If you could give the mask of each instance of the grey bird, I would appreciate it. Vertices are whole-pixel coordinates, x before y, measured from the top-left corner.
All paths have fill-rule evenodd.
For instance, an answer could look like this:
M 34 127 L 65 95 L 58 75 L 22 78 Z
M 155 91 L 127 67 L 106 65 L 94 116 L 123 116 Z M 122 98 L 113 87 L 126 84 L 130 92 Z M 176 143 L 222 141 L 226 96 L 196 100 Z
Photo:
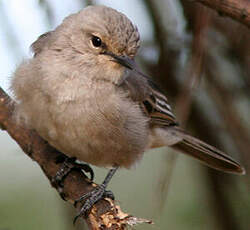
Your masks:
M 104 196 L 106 187 L 117 168 L 129 168 L 141 159 L 145 151 L 156 147 L 169 146 L 195 158 L 213 168 L 226 172 L 238 174 L 245 174 L 244 168 L 230 157 L 221 151 L 188 134 L 180 128 L 164 94 L 157 87 L 150 78 L 143 74 L 138 68 L 134 59 L 139 47 L 140 39 L 138 30 L 125 15 L 111 8 L 104 6 L 90 6 L 75 14 L 69 16 L 54 30 L 41 35 L 32 45 L 34 57 L 23 62 L 17 69 L 12 80 L 12 88 L 18 105 L 15 114 L 15 119 L 26 124 L 37 132 L 54 147 L 69 157 L 75 157 L 81 161 L 101 167 L 113 167 L 109 172 L 103 183 L 88 195 L 79 199 L 88 198 L 79 215 L 87 211 L 98 200 Z

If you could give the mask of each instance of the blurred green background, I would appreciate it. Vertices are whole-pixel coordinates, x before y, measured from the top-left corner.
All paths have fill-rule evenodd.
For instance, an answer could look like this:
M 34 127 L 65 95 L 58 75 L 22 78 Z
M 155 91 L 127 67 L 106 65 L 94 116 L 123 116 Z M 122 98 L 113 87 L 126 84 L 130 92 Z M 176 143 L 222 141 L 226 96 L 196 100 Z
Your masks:
M 248 29 L 230 19 L 220 17 L 214 12 L 194 2 L 183 0 L 119 0 L 86 1 L 82 0 L 0 0 L 0 85 L 9 93 L 9 80 L 16 67 L 23 59 L 32 56 L 28 46 L 41 34 L 56 27 L 64 17 L 79 10 L 88 4 L 103 4 L 115 8 L 124 13 L 138 26 L 142 41 L 138 59 L 142 68 L 158 82 L 169 97 L 182 126 L 186 126 L 189 131 L 204 140 L 228 152 L 242 162 L 248 172 L 250 161 L 250 99 L 250 34 Z M 142 161 L 131 170 L 119 170 L 108 187 L 113 191 L 123 210 L 136 216 L 153 220 L 154 225 L 138 225 L 135 229 L 211 230 L 250 230 L 250 217 L 249 175 L 241 176 L 229 175 L 214 171 L 183 155 L 178 155 L 165 147 L 146 153 Z M 38 165 L 23 154 L 17 144 L 2 130 L 0 136 L 0 230 L 83 229 L 83 224 L 79 223 L 74 227 L 72 223 L 75 211 L 70 205 L 63 201 L 52 187 Z M 107 170 L 94 167 L 97 182 L 101 182 Z

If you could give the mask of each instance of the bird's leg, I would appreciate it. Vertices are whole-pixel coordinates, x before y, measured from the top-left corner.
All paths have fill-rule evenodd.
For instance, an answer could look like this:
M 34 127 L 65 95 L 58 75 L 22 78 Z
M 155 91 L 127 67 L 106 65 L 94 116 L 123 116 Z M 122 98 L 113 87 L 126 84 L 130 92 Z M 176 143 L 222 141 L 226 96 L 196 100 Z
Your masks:
M 61 197 L 65 200 L 65 199 L 64 195 L 62 191 L 63 185 L 63 181 L 72 170 L 80 170 L 90 174 L 90 180 L 92 181 L 94 178 L 94 174 L 93 170 L 88 164 L 80 163 L 76 162 L 76 158 L 74 157 L 68 158 L 70 157 L 64 156 L 57 159 L 58 164 L 59 163 L 64 162 L 60 168 L 52 179 L 52 183 L 56 186 L 59 192 Z
M 102 184 L 99 185 L 94 189 L 90 192 L 84 195 L 74 202 L 76 203 L 85 200 L 83 206 L 82 206 L 80 211 L 76 217 L 75 216 L 74 220 L 73 224 L 74 222 L 74 225 L 78 218 L 79 217 L 84 215 L 87 216 L 93 205 L 97 202 L 103 198 L 110 198 L 114 200 L 114 196 L 112 192 L 111 191 L 107 191 L 106 188 L 111 179 L 115 173 L 117 171 L 118 167 L 113 167 L 115 168 L 110 169 Z

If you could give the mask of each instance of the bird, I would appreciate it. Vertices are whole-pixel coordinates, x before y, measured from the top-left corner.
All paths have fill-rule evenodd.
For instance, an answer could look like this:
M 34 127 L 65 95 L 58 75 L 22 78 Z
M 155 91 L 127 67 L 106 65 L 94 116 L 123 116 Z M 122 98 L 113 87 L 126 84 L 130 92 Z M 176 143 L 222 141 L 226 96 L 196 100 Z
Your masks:
M 155 148 L 167 146 L 197 159 L 208 166 L 221 171 L 236 174 L 245 174 L 244 168 L 227 154 L 189 134 L 180 127 L 165 95 L 154 82 L 152 78 L 146 75 L 141 71 L 136 63 L 135 58 L 140 45 L 140 35 L 137 28 L 126 15 L 112 8 L 100 5 L 86 7 L 80 11 L 65 18 L 57 28 L 42 35 L 32 44 L 33 57 L 22 62 L 16 70 L 11 81 L 11 86 L 17 105 L 15 110 L 14 117 L 18 122 L 22 122 L 34 130 L 51 145 L 68 157 L 74 157 L 80 161 L 96 166 L 110 168 L 104 182 L 86 195 L 82 196 L 79 200 L 86 200 L 78 216 L 87 211 L 100 199 L 105 195 L 109 195 L 105 188 L 119 167 L 129 169 L 139 162 L 146 151 Z

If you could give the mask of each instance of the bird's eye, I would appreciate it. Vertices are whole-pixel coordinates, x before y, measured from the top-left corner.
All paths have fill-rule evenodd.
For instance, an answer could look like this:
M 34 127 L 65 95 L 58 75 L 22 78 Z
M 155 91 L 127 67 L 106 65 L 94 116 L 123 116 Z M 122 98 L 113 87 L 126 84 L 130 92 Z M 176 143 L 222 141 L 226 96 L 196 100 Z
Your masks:
M 102 41 L 99 37 L 95 36 L 93 36 L 91 40 L 93 45 L 93 46 L 97 48 L 102 46 Z

